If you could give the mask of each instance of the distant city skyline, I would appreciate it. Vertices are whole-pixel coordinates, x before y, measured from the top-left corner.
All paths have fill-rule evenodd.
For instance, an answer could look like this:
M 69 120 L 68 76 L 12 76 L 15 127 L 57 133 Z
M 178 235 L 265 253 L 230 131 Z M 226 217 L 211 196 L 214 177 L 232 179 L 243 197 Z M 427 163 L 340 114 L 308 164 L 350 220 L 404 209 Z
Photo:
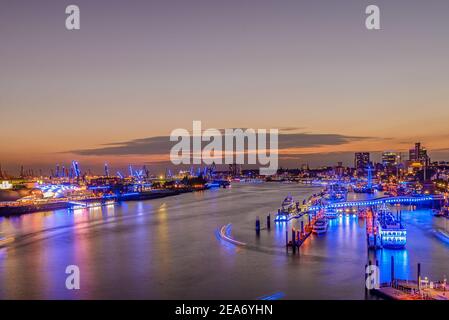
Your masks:
M 146 167 L 152 175 L 158 175 L 164 174 L 168 168 L 175 173 L 179 170 L 188 170 L 190 166 L 195 168 L 207 166 L 204 164 L 198 165 L 198 164 L 174 166 L 171 162 L 167 161 L 154 162 L 152 163 L 144 161 L 140 163 L 122 162 L 115 161 L 113 156 L 112 161 L 108 161 L 96 163 L 88 162 L 80 162 L 81 170 L 83 174 L 89 170 L 93 174 L 103 174 L 106 162 L 112 176 L 118 171 L 127 174 L 130 165 L 136 168 Z M 311 170 L 321 167 L 327 167 L 337 166 L 340 162 L 346 167 L 354 167 L 354 159 L 356 152 L 334 152 L 327 154 L 323 154 L 322 160 L 316 160 L 317 154 L 303 155 L 296 155 L 293 159 L 285 160 L 281 160 L 279 168 L 292 169 L 300 168 L 305 165 L 309 166 Z M 39 170 L 42 170 L 43 175 L 48 175 L 52 172 L 56 172 L 57 165 L 62 170 L 63 166 L 70 172 L 72 165 L 71 161 L 65 162 L 60 162 L 56 161 L 49 165 L 43 163 L 42 166 L 34 165 L 28 166 L 24 165 L 25 172 L 33 170 L 35 174 L 39 174 Z M 385 152 L 396 152 L 398 156 L 401 156 L 401 162 L 409 161 L 409 150 L 390 150 L 380 151 L 360 151 L 370 153 L 370 162 L 375 163 L 383 163 L 382 154 Z M 445 158 L 447 150 L 428 150 L 431 162 L 449 161 L 449 157 Z M 18 176 L 21 170 L 21 164 L 14 166 L 6 166 L 0 163 L 1 169 L 11 175 Z M 217 171 L 228 170 L 228 165 L 217 165 Z M 257 165 L 242 165 L 242 169 L 257 169 Z
M 74 1 L 81 9 L 81 30 L 72 32 L 65 29 L 65 7 L 70 3 L 53 0 L 34 2 L 18 0 L 0 3 L 0 27 L 2 76 L 0 80 L 0 162 L 4 170 L 17 174 L 21 165 L 37 170 L 54 168 L 57 163 L 69 165 L 76 158 L 84 168 L 100 171 L 106 161 L 113 167 L 124 168 L 129 164 L 146 165 L 158 172 L 168 165 L 168 136 L 174 128 L 190 128 L 192 120 L 200 120 L 211 128 L 279 128 L 281 132 L 280 166 L 289 167 L 333 165 L 340 161 L 347 165 L 353 165 L 355 152 L 369 152 L 380 161 L 382 151 L 406 152 L 419 140 L 428 150 L 432 160 L 449 160 L 449 132 L 447 128 L 449 93 L 449 44 L 447 40 L 449 2 L 445 0 L 419 1 L 373 1 L 380 7 L 382 31 L 366 31 L 364 9 L 372 1 L 236 1 L 132 1 Z

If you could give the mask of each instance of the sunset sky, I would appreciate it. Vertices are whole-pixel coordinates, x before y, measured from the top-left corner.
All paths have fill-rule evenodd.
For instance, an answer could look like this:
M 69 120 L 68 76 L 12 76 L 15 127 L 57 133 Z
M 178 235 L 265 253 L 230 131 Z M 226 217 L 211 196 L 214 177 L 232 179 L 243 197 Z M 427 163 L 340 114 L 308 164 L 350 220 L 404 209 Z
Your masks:
M 103 0 L 41 1 L 2 0 L 0 4 L 0 162 L 5 170 L 15 171 L 21 165 L 45 169 L 77 159 L 86 167 L 96 168 L 106 161 L 118 167 L 130 163 L 161 167 L 168 156 L 160 147 L 174 128 L 192 129 L 192 120 L 202 120 L 204 128 L 279 128 L 284 137 L 298 143 L 281 152 L 281 164 L 296 167 L 306 162 L 312 165 L 332 164 L 339 159 L 350 165 L 353 151 L 407 150 L 416 141 L 421 141 L 435 160 L 449 159 L 449 0 L 416 1 L 412 0 L 308 0 L 209 0 L 109 1 Z M 81 31 L 65 30 L 65 6 L 76 3 L 81 9 Z M 381 8 L 381 31 L 368 31 L 365 27 L 365 7 L 374 3 Z

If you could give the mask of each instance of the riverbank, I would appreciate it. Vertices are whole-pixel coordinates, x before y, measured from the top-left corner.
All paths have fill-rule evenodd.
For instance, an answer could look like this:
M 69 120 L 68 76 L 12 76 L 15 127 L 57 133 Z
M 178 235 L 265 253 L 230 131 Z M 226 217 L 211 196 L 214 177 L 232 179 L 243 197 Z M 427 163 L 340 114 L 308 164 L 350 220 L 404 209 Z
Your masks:
M 7 217 L 31 213 L 64 209 L 68 209 L 72 207 L 71 200 L 67 199 L 63 199 L 59 200 L 55 199 L 56 200 L 38 200 L 26 202 L 16 202 L 18 201 L 0 203 L 0 217 Z M 86 203 L 94 201 L 114 200 L 118 202 L 131 201 L 139 201 L 157 199 L 171 196 L 175 196 L 184 193 L 200 191 L 206 190 L 206 188 L 184 188 L 186 189 L 169 190 L 171 189 L 155 190 L 140 192 L 120 194 L 103 197 L 83 199 L 75 199 L 79 203 Z

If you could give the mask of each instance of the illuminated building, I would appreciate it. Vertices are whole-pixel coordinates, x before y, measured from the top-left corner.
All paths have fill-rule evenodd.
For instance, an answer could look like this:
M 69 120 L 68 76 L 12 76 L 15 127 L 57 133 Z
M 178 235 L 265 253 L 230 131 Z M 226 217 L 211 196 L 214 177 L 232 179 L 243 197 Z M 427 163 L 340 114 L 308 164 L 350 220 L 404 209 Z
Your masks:
M 396 153 L 387 151 L 382 154 L 382 164 L 386 167 L 390 166 L 394 166 L 398 164 L 398 156 Z
M 417 142 L 414 148 L 409 150 L 409 161 L 412 163 L 420 163 L 427 166 L 429 165 L 430 159 L 428 155 L 427 156 L 427 151 L 426 149 L 421 147 L 421 143 Z
M 362 170 L 362 171 L 368 167 L 370 163 L 370 153 L 364 152 L 358 152 L 360 153 L 355 153 L 354 166 L 356 170 Z

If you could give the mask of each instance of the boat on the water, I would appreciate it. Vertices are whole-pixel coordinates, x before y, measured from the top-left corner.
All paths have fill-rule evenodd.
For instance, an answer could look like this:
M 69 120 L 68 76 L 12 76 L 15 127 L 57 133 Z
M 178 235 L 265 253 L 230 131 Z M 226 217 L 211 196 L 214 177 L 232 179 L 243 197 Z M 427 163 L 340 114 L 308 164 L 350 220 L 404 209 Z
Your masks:
M 376 190 L 372 187 L 370 187 L 366 185 L 364 186 L 358 186 L 353 188 L 353 192 L 356 193 L 362 193 L 373 194 L 375 191 Z
M 325 195 L 324 197 L 327 201 L 332 202 L 341 202 L 346 201 L 347 197 L 347 193 L 348 191 L 343 185 L 336 183 L 328 186 L 325 191 Z
M 283 201 L 279 210 L 278 208 L 278 212 L 275 218 L 276 223 L 277 222 L 281 222 L 288 221 L 294 217 L 296 217 L 298 212 L 297 205 L 293 199 L 293 197 L 289 194 Z
M 328 220 L 325 218 L 318 218 L 314 223 L 312 228 L 312 232 L 316 234 L 322 234 L 326 232 L 327 232 L 328 224 Z
M 281 211 L 286 212 L 291 212 L 295 210 L 295 203 L 292 196 L 289 194 L 283 201 L 281 205 Z
M 379 232 L 381 240 L 381 244 L 383 248 L 387 248 L 398 249 L 404 248 L 406 244 L 407 235 L 406 226 L 402 223 L 402 219 L 394 216 L 393 212 L 386 210 L 382 210 L 379 214 L 379 219 L 378 217 L 379 225 Z
M 338 214 L 336 210 L 334 209 L 326 209 L 325 213 L 324 214 L 325 218 L 330 219 L 336 219 L 338 216 Z

